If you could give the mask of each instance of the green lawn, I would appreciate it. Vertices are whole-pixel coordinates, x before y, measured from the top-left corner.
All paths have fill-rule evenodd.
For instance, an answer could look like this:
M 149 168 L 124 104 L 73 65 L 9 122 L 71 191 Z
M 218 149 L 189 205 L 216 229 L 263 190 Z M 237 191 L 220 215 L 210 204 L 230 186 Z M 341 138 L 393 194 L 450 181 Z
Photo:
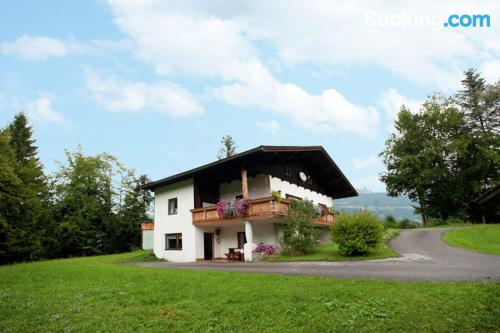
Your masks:
M 443 236 L 443 240 L 450 245 L 481 252 L 500 255 L 500 224 L 493 224 L 491 225 L 477 225 L 466 228 L 453 230 L 449 231 Z
M 337 261 L 363 260 L 387 258 L 399 256 L 396 252 L 389 248 L 384 244 L 378 249 L 366 255 L 360 256 L 343 256 L 339 254 L 338 245 L 334 243 L 325 243 L 313 249 L 311 252 L 304 255 L 292 256 L 279 255 L 273 256 L 265 257 L 265 261 Z
M 360 256 L 343 256 L 339 254 L 338 245 L 330 242 L 321 245 L 315 248 L 309 253 L 304 255 L 292 256 L 278 255 L 274 256 L 264 257 L 265 261 L 276 261 L 280 262 L 287 261 L 340 261 L 361 260 L 380 259 L 393 257 L 397 257 L 399 255 L 394 251 L 387 247 L 385 243 L 379 248 L 368 254 Z M 387 229 L 384 234 L 384 240 L 387 240 L 398 235 L 400 231 L 397 229 Z
M 500 285 L 491 283 L 461 283 L 395 282 L 370 280 L 333 279 L 321 277 L 303 277 L 155 268 L 142 268 L 111 263 L 145 257 L 143 251 L 120 255 L 49 261 L 0 267 L 0 332 L 242 332 L 374 332 L 381 331 L 404 332 L 496 332 L 500 326 Z

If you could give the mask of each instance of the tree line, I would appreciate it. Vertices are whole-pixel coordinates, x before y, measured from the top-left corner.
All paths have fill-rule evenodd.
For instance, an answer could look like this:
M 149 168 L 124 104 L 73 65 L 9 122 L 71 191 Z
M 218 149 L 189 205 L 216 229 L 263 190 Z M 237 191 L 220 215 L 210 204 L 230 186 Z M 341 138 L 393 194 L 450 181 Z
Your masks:
M 24 113 L 18 113 L 8 126 L 0 130 L 0 264 L 49 258 L 55 258 L 112 253 L 127 251 L 140 246 L 140 223 L 148 219 L 148 214 L 152 201 L 152 195 L 139 187 L 149 181 L 145 175 L 136 175 L 134 171 L 127 168 L 114 157 L 106 153 L 89 156 L 84 154 L 80 145 L 75 151 L 66 151 L 66 160 L 59 163 L 58 171 L 45 175 L 43 166 L 38 157 L 38 149 L 33 138 L 33 132 Z
M 381 179 L 386 185 L 388 193 L 393 196 L 405 194 L 418 203 L 417 212 L 421 214 L 423 223 L 427 225 L 430 219 L 445 219 L 456 218 L 464 220 L 470 217 L 474 204 L 473 200 L 484 191 L 500 183 L 500 80 L 493 84 L 487 84 L 479 72 L 473 69 L 465 71 L 461 89 L 454 95 L 448 96 L 438 93 L 429 96 L 417 113 L 412 113 L 406 106 L 402 105 L 395 123 L 395 132 L 391 134 L 386 142 L 384 151 L 380 154 L 387 168 L 387 172 L 381 175 Z

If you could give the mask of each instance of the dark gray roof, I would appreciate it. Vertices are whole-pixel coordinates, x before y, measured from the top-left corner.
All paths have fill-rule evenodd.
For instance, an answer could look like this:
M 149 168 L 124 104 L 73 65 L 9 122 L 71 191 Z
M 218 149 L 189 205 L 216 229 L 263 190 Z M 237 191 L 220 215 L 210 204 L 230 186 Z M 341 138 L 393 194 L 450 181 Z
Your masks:
M 274 146 L 262 145 L 255 148 L 242 152 L 230 157 L 212 162 L 190 170 L 155 181 L 143 185 L 142 188 L 151 190 L 188 179 L 200 177 L 208 174 L 214 177 L 218 175 L 221 177 L 228 176 L 234 177 L 238 174 L 232 171 L 239 170 L 243 164 L 249 167 L 258 164 L 271 164 L 280 161 L 297 161 L 308 166 L 310 170 L 316 170 L 316 174 L 320 175 L 323 180 L 320 185 L 324 190 L 325 194 L 329 195 L 335 198 L 358 196 L 357 192 L 333 160 L 322 146 Z M 269 173 L 273 174 L 271 169 Z

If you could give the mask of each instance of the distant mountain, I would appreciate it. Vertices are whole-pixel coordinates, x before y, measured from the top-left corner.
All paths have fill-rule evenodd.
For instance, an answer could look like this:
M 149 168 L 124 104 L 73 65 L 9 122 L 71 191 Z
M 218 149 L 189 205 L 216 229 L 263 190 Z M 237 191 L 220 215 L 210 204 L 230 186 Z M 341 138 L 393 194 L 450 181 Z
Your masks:
M 411 201 L 405 194 L 404 196 L 392 197 L 388 196 L 385 192 L 381 193 L 374 193 L 361 190 L 358 197 L 353 197 L 334 200 L 334 208 L 340 212 L 345 211 L 350 212 L 365 208 L 383 218 L 388 215 L 392 215 L 397 219 L 401 219 L 406 218 L 412 221 L 421 221 L 420 215 L 414 213 L 413 206 L 417 204 Z

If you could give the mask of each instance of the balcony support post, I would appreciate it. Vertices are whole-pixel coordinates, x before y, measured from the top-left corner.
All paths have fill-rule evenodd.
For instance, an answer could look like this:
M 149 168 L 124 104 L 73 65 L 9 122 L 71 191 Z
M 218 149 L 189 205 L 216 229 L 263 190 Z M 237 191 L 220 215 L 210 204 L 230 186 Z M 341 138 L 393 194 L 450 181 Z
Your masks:
M 249 221 L 245 221 L 245 231 L 246 241 L 247 241 L 244 245 L 244 257 L 245 261 L 253 261 L 253 251 L 256 247 L 256 244 L 254 244 L 253 239 L 253 232 L 252 223 Z
M 247 200 L 249 199 L 248 186 L 248 182 L 247 171 L 246 167 L 243 166 L 241 172 L 242 193 L 243 199 Z

